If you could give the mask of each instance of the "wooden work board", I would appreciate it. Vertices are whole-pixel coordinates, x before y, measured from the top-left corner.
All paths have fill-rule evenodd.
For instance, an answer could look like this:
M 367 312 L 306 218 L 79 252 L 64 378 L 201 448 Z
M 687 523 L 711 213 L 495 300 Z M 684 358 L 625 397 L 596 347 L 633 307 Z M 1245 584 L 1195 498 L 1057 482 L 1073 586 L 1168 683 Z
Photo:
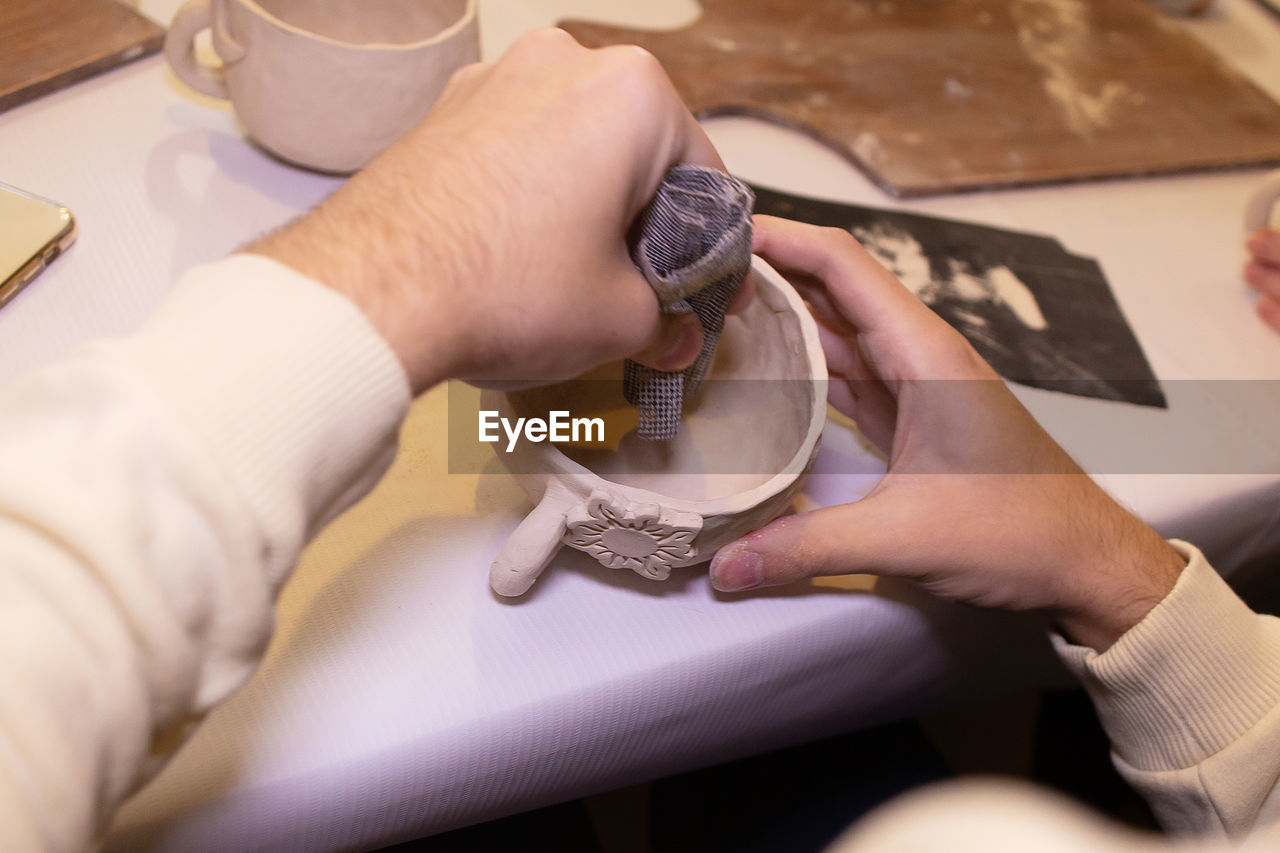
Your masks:
M 0 110 L 4 110 L 161 49 L 165 30 L 115 0 L 0 0 Z
M 560 24 L 587 47 L 635 42 L 658 56 L 696 116 L 752 115 L 801 130 L 844 154 L 893 196 L 917 196 L 976 189 L 1231 167 L 1280 161 L 1280 106 L 1143 0 L 703 0 L 703 16 L 689 28 L 668 32 L 639 31 L 576 21 Z

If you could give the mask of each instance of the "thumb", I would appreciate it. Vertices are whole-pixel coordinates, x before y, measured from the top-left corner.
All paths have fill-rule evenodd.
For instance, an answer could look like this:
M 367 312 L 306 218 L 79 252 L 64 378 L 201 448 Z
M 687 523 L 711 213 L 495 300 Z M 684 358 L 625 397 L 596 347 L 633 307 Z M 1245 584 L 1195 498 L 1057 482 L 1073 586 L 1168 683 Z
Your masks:
M 664 316 L 656 340 L 640 352 L 632 356 L 632 360 L 657 370 L 672 372 L 684 370 L 696 361 L 703 345 L 703 335 L 700 323 L 693 313 Z
M 721 548 L 710 563 L 710 575 L 713 588 L 723 592 L 735 592 L 759 587 L 780 585 L 811 577 L 855 573 L 894 574 L 904 545 L 902 518 L 888 518 L 881 501 L 871 497 L 858 502 L 782 518 Z

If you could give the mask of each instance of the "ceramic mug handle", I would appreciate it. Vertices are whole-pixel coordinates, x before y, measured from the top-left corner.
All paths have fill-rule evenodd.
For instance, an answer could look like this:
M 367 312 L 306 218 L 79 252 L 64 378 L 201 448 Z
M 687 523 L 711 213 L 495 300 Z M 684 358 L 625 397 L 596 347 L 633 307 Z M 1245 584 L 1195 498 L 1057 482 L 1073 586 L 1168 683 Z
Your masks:
M 490 585 L 495 593 L 508 597 L 519 596 L 529 589 L 561 548 L 566 525 L 566 516 L 576 501 L 566 489 L 553 481 L 549 483 L 539 503 L 525 518 L 507 540 L 493 562 L 490 571 Z
M 239 60 L 244 54 L 244 49 L 227 34 L 220 22 L 214 19 L 210 0 L 188 0 L 176 13 L 165 38 L 164 50 L 166 59 L 178 77 L 198 92 L 220 99 L 230 99 L 221 68 L 211 67 L 200 62 L 195 55 L 195 38 L 204 29 L 212 29 L 214 48 L 225 65 Z
M 1244 220 L 1246 232 L 1250 232 L 1258 228 L 1270 225 L 1276 203 L 1280 198 L 1280 171 L 1275 171 L 1266 176 L 1261 184 L 1251 197 L 1246 207 Z

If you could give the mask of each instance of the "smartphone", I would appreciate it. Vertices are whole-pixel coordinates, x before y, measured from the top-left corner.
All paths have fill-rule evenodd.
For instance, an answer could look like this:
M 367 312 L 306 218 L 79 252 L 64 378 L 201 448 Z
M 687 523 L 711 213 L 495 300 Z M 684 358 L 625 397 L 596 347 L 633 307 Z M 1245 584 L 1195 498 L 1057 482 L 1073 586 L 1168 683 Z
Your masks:
M 76 223 L 68 208 L 0 182 L 0 308 L 4 305 L 43 271 L 45 267 L 74 243 L 77 231 Z

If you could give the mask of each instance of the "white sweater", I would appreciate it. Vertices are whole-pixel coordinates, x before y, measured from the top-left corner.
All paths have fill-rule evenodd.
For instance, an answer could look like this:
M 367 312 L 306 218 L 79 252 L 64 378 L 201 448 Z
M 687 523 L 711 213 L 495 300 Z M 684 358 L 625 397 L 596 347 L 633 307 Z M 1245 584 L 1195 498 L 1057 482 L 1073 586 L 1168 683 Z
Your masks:
M 1280 619 L 1253 613 L 1218 576 L 1197 548 L 1176 540 L 1172 543 L 1189 561 L 1170 594 L 1104 654 L 1053 638 L 1058 654 L 1086 686 L 1112 743 L 1114 764 L 1135 789 L 1145 797 L 1165 830 L 1198 840 L 1179 850 L 1234 850 L 1240 843 L 1257 850 L 1280 849 Z M 1002 850 L 1033 850 L 1039 853 L 1079 853 L 1168 849 L 1168 839 L 1141 836 L 1109 825 L 1080 807 L 1030 787 L 990 782 L 945 784 L 904 798 L 869 816 L 839 840 L 830 853 L 911 853 L 945 849 L 950 853 Z
M 0 391 L 0 851 L 82 850 L 122 802 L 160 767 L 204 714 L 249 678 L 267 645 L 276 593 L 315 530 L 371 488 L 394 455 L 396 430 L 410 403 L 405 376 L 391 351 L 353 305 L 331 291 L 266 258 L 242 255 L 190 271 L 144 328 L 129 338 L 93 345 Z M 1084 679 L 1116 746 L 1116 762 L 1171 829 L 1239 839 L 1280 816 L 1280 621 L 1252 614 L 1188 545 L 1190 564 L 1170 596 L 1103 656 L 1059 642 L 1060 653 Z M 1096 850 L 1103 835 L 1114 849 L 1138 849 L 1148 843 L 1094 827 L 1089 817 L 1006 790 L 960 786 L 875 814 L 842 843 L 860 850 L 991 849 L 992 831 L 1022 849 Z
M 243 683 L 257 666 L 272 629 L 274 599 L 308 538 L 327 520 L 372 487 L 393 457 L 396 430 L 410 403 L 406 379 L 392 352 L 350 302 L 265 257 L 239 256 L 187 273 L 156 315 L 128 339 L 92 345 L 58 364 L 36 371 L 0 392 L 0 738 L 0 851 L 82 850 L 126 797 L 155 772 L 204 714 Z

